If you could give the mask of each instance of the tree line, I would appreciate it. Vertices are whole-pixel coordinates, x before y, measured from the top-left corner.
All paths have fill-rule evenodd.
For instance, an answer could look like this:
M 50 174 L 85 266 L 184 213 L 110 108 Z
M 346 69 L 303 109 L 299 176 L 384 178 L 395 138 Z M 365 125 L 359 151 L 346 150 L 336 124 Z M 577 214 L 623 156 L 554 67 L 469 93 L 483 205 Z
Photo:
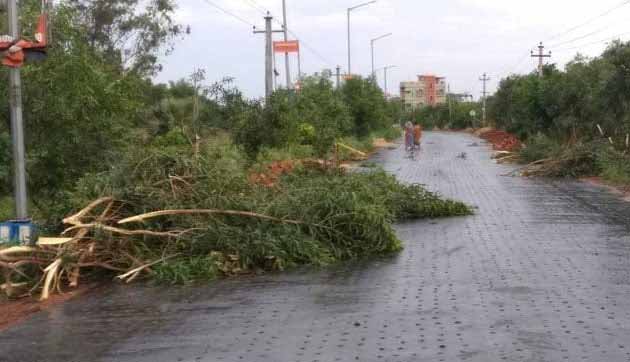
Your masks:
M 224 131 L 253 161 L 266 149 L 300 147 L 309 155 L 322 158 L 330 154 L 334 141 L 343 138 L 367 139 L 376 132 L 392 135 L 392 126 L 400 117 L 400 105 L 387 99 L 372 79 L 354 78 L 336 90 L 330 80 L 322 77 L 305 77 L 300 93 L 290 90 L 278 90 L 268 100 L 248 99 L 235 87 L 230 77 L 206 86 L 204 73 L 167 84 L 155 84 L 150 78 L 161 70 L 159 57 L 171 51 L 178 40 L 192 30 L 172 20 L 176 3 L 171 0 L 75 0 L 55 4 L 50 11 L 51 42 L 46 61 L 23 67 L 24 117 L 26 121 L 27 168 L 30 196 L 35 216 L 48 225 L 56 225 L 72 206 L 72 193 L 84 177 L 109 170 L 125 155 L 146 147 L 193 147 L 197 136 L 204 137 Z M 11 213 L 11 157 L 8 101 L 0 105 L 5 122 L 0 123 L 0 196 L 0 217 L 9 217 Z M 28 37 L 40 11 L 38 1 L 29 0 L 22 3 L 22 27 Z M 0 93 L 8 100 L 7 81 L 0 84 Z

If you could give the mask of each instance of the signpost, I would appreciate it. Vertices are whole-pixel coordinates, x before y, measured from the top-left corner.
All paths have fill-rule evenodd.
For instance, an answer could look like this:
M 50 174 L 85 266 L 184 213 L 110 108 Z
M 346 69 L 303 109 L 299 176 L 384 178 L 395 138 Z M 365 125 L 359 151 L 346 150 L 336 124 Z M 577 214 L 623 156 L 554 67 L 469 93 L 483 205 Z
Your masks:
M 273 44 L 274 52 L 279 53 L 299 53 L 300 49 L 299 42 L 298 40 L 292 40 L 290 41 L 274 41 Z
M 298 57 L 298 78 L 296 86 L 297 90 L 299 90 L 299 86 L 301 78 L 300 50 L 300 45 L 299 40 L 288 40 L 284 41 L 273 41 L 273 49 L 274 53 L 283 53 L 287 55 L 290 53 L 296 53 Z

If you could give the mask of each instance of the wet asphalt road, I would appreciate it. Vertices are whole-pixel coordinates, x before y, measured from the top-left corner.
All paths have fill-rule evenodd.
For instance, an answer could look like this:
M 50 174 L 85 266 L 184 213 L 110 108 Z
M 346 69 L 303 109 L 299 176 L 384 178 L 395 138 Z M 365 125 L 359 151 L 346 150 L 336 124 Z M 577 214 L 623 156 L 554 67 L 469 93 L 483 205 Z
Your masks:
M 0 361 L 23 362 L 85 362 L 94 361 L 121 362 L 308 361 L 573 361 L 630 361 L 630 205 L 599 188 L 576 182 L 532 180 L 499 176 L 513 168 L 492 163 L 488 147 L 472 145 L 480 140 L 464 134 L 428 133 L 419 161 L 406 160 L 400 150 L 385 152 L 378 157 L 388 169 L 407 181 L 424 183 L 431 189 L 477 206 L 477 214 L 471 217 L 408 223 L 398 227 L 400 236 L 406 243 L 406 249 L 397 256 L 322 270 L 305 270 L 245 279 L 221 281 L 208 286 L 177 288 L 115 287 L 34 316 L 29 321 L 0 334 Z

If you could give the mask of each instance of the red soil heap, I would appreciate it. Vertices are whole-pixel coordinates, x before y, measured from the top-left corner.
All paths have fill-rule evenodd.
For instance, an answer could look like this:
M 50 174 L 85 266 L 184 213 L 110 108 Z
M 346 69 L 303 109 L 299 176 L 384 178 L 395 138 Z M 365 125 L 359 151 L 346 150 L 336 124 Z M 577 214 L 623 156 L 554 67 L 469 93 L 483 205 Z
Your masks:
M 520 149 L 522 145 L 520 141 L 513 135 L 504 131 L 497 130 L 493 130 L 481 134 L 480 137 L 486 140 L 492 144 L 494 150 L 501 151 L 507 151 L 512 152 Z
M 265 186 L 269 187 L 273 187 L 277 182 L 282 175 L 287 174 L 292 172 L 295 167 L 295 162 L 291 160 L 286 160 L 284 161 L 276 161 L 267 166 L 265 172 L 257 173 L 251 173 L 249 176 L 249 180 L 251 183 Z

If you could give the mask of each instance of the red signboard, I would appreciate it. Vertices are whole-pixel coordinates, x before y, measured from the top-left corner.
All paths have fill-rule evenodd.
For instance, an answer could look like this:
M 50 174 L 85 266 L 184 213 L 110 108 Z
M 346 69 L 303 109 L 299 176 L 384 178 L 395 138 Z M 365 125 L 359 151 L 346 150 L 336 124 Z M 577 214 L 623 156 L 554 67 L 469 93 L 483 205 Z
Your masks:
M 294 40 L 290 41 L 274 41 L 273 44 L 274 52 L 279 53 L 299 53 L 299 41 L 297 40 Z

